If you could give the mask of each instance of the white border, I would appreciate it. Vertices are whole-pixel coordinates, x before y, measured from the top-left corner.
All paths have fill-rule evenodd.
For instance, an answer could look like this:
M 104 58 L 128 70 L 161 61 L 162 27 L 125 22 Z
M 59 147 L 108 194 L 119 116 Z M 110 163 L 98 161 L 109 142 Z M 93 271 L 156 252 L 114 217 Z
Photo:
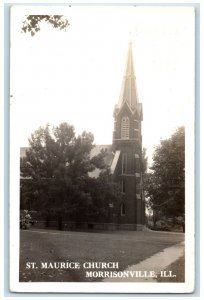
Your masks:
M 16 213 L 17 211 L 19 215 L 19 184 L 16 185 L 16 181 L 19 176 L 19 149 L 12 132 L 12 128 L 16 125 L 12 123 L 12 116 L 11 116 L 10 149 L 11 149 L 10 164 L 10 228 L 11 226 L 10 233 L 10 285 L 11 291 L 26 292 L 49 292 L 54 293 L 58 292 L 81 293 L 160 293 L 189 293 L 193 292 L 194 286 L 194 232 L 195 228 L 194 223 L 195 219 L 194 214 L 194 204 L 191 199 L 194 199 L 193 177 L 194 179 L 194 128 L 193 124 L 190 124 L 189 128 L 186 128 L 187 133 L 186 138 L 186 167 L 187 171 L 186 182 L 186 208 L 187 212 L 186 217 L 186 283 L 173 283 L 173 288 L 171 283 L 148 283 L 148 292 L 147 289 L 147 283 L 102 283 L 64 283 L 54 282 L 50 283 L 46 282 L 42 283 L 19 283 L 18 281 L 19 259 L 19 238 L 17 243 L 13 243 L 16 239 L 16 230 L 12 230 L 19 227 L 18 221 L 19 219 Z M 194 121 L 194 103 L 191 103 L 191 108 L 189 111 L 189 119 Z M 179 1 L 179 3 L 192 3 L 192 1 Z M 33 1 L 20 1 L 23 3 L 33 3 Z M 55 3 L 55 1 L 42 1 L 45 3 Z M 36 3 L 43 3 L 40 1 L 36 1 Z M 149 3 L 154 3 L 153 1 L 149 1 Z M 157 2 L 162 4 L 165 2 Z M 52 8 L 56 11 L 56 7 Z M 6 0 L 5 3 L 9 3 Z M 142 0 L 141 3 L 145 3 Z M 116 3 L 121 3 L 117 1 Z

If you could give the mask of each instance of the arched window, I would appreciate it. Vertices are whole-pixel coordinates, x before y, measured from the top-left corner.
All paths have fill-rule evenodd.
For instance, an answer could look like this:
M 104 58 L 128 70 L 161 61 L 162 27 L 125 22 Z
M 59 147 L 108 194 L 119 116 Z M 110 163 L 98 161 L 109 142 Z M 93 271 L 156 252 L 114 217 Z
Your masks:
M 121 216 L 125 216 L 125 205 L 123 202 L 120 207 Z
M 121 121 L 121 139 L 129 139 L 129 130 L 130 124 L 129 119 L 126 115 L 126 117 L 123 117 Z
M 126 191 L 126 183 L 125 179 L 122 179 L 121 184 L 121 189 L 122 193 L 124 193 L 125 195 Z
M 122 156 L 122 174 L 128 173 L 127 172 L 127 153 L 123 153 Z

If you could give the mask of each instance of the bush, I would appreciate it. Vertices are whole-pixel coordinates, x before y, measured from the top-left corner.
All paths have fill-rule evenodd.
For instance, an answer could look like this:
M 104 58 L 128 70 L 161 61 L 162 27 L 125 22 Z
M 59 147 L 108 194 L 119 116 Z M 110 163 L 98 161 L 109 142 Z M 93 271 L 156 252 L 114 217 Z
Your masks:
M 23 210 L 22 212 L 21 210 L 20 217 L 20 228 L 26 230 L 30 228 L 32 220 L 31 221 L 31 217 L 29 213 L 28 214 L 28 210 Z

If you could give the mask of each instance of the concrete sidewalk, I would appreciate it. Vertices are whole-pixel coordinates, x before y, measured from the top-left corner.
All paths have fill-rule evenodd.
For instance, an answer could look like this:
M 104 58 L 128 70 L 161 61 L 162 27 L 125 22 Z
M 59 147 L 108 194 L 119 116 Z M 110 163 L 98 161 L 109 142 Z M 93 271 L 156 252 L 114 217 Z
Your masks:
M 137 264 L 130 266 L 123 271 L 126 272 L 132 273 L 137 271 L 144 275 L 144 271 L 145 273 L 146 271 L 148 275 L 151 271 L 154 273 L 158 275 L 159 274 L 169 266 L 184 255 L 184 250 L 185 246 L 184 242 L 182 242 L 177 244 L 170 247 L 166 248 L 150 257 L 144 260 Z M 157 277 L 142 277 L 138 276 L 140 277 L 111 278 L 107 278 L 102 281 L 106 282 L 157 282 Z M 172 274 L 174 278 L 177 275 L 173 274 Z

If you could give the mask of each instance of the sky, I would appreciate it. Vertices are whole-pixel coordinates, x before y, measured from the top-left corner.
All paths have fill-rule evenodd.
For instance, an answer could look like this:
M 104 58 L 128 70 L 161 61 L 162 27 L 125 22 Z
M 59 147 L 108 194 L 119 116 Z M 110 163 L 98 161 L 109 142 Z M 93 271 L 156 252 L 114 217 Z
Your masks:
M 161 138 L 168 138 L 175 131 L 178 126 L 193 126 L 194 92 L 194 37 L 194 11 L 191 7 L 127 6 L 114 6 L 31 7 L 17 7 L 13 6 L 11 16 L 11 66 L 10 91 L 12 96 L 10 102 L 11 138 L 15 139 L 19 146 L 28 146 L 28 137 L 40 126 L 45 126 L 48 122 L 51 126 L 66 122 L 74 125 L 77 134 L 81 134 L 83 130 L 90 131 L 94 134 L 96 144 L 112 144 L 112 139 L 114 106 L 118 103 L 125 66 L 129 40 L 132 40 L 137 89 L 140 101 L 143 105 L 143 120 L 142 125 L 143 147 L 147 148 L 147 153 L 150 164 L 155 145 L 159 144 Z M 61 14 L 65 15 L 70 24 L 66 31 L 54 29 L 48 24 L 42 24 L 39 32 L 33 37 L 20 31 L 22 22 L 27 14 Z

